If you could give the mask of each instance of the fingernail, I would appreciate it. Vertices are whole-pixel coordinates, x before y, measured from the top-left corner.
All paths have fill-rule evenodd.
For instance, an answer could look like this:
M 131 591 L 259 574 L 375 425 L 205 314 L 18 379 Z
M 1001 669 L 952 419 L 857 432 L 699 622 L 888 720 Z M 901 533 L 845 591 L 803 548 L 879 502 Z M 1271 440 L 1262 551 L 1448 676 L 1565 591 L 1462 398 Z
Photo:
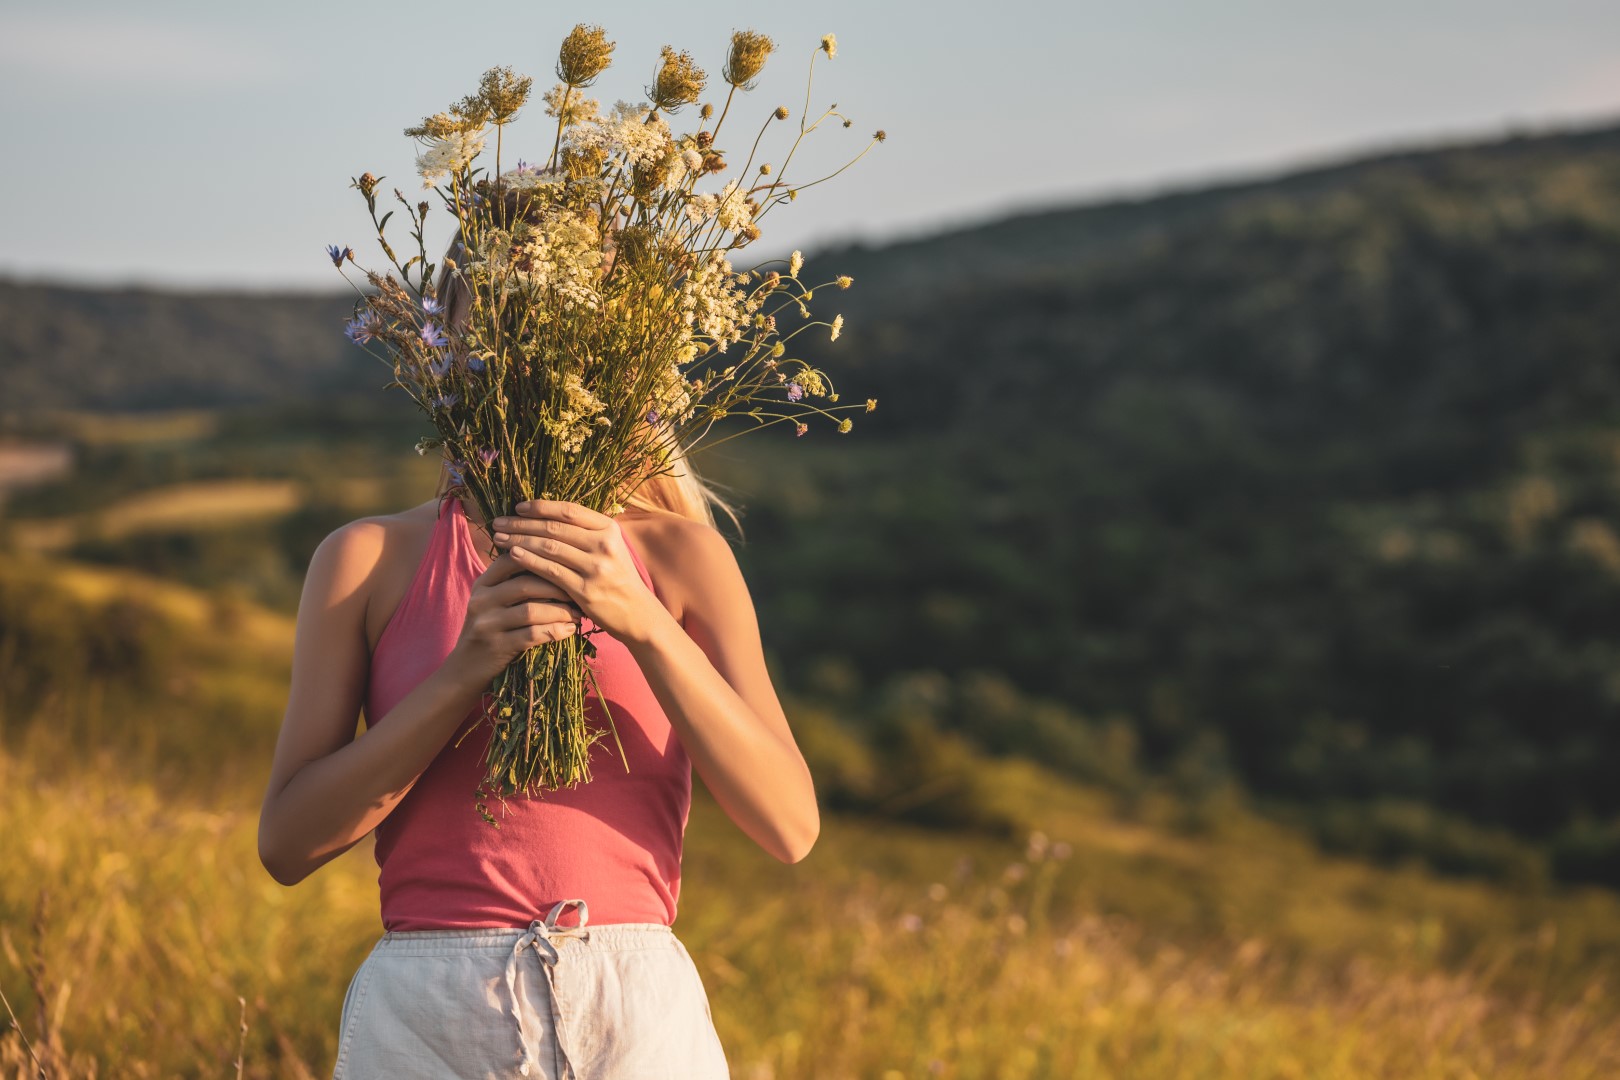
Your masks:
M 505 541 L 510 539 L 509 533 L 498 531 L 493 534 L 493 538 L 497 541 Z

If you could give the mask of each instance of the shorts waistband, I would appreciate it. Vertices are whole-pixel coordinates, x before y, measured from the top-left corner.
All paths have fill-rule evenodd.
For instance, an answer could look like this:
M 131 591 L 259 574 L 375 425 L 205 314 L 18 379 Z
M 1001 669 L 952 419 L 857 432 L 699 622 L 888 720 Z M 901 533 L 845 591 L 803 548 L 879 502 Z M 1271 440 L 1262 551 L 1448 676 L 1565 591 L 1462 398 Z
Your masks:
M 505 927 L 403 931 L 386 931 L 376 943 L 374 951 L 402 955 L 428 955 L 485 951 L 508 954 L 520 938 L 534 931 L 553 937 L 573 937 L 582 939 L 594 948 L 616 951 L 668 947 L 676 938 L 673 928 L 665 923 L 641 923 L 592 924 L 587 927 L 556 927 L 548 933 L 543 924 L 520 927 Z

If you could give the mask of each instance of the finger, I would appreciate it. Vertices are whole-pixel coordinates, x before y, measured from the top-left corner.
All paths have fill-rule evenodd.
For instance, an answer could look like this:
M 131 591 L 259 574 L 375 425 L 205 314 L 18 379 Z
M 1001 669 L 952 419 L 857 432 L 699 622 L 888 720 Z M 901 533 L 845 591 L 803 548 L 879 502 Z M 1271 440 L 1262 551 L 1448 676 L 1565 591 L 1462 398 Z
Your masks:
M 526 600 L 549 600 L 569 604 L 574 603 L 573 598 L 558 585 L 524 570 L 521 574 L 501 582 L 487 590 L 495 602 L 503 606 Z
M 496 629 L 506 631 L 533 625 L 549 625 L 564 622 L 578 623 L 583 616 L 575 609 L 556 604 L 541 602 L 525 602 L 506 607 L 491 616 Z
M 531 625 L 504 632 L 500 636 L 499 640 L 501 648 L 515 651 L 568 637 L 578 632 L 578 626 L 571 622 Z
M 548 536 L 580 548 L 588 548 L 602 540 L 603 530 L 591 529 L 553 518 L 520 516 L 495 519 L 492 537 L 499 544 L 515 535 Z
M 493 560 L 474 582 L 475 586 L 491 587 L 517 575 L 526 572 L 527 568 L 508 553 L 502 553 Z
M 514 508 L 514 513 L 518 515 L 547 518 L 590 529 L 603 529 L 614 523 L 612 518 L 572 501 L 536 499 L 518 503 Z
M 524 550 L 560 564 L 582 574 L 590 570 L 592 563 L 592 553 L 550 537 L 518 536 L 504 544 L 509 551 Z
M 578 571 L 551 559 L 519 546 L 514 546 L 509 553 L 520 565 L 541 577 L 556 584 L 572 596 L 577 597 L 583 591 L 584 579 Z

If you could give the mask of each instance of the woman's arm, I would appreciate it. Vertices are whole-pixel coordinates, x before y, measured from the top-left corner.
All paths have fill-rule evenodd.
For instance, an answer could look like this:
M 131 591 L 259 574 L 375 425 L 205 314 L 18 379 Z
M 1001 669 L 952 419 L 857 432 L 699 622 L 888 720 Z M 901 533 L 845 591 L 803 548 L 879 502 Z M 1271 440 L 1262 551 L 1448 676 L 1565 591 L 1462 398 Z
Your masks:
M 648 590 L 630 560 L 616 521 L 574 503 L 540 500 L 518 506 L 519 519 L 497 519 L 494 527 L 527 534 L 519 546 L 506 531 L 493 537 L 536 574 L 551 579 L 574 596 L 588 616 L 623 642 L 634 656 L 711 794 L 743 831 L 783 863 L 804 859 L 819 835 L 820 822 L 812 776 L 796 744 L 766 669 L 755 608 L 733 553 L 723 534 L 699 523 L 682 521 L 673 526 L 677 549 L 667 563 L 681 568 L 681 615 L 678 619 Z
M 310 562 L 299 607 L 290 692 L 261 813 L 258 841 L 261 862 L 278 883 L 293 885 L 364 838 L 406 794 L 478 699 L 479 688 L 457 680 L 454 670 L 440 669 L 418 686 L 389 713 L 388 721 L 355 738 L 370 663 L 365 627 L 368 586 L 381 554 L 386 532 L 380 523 L 359 521 L 335 531 L 318 546 Z
M 290 695 L 261 812 L 258 843 L 261 862 L 278 883 L 294 885 L 368 835 L 404 797 L 477 704 L 491 677 L 523 648 L 576 631 L 578 614 L 547 601 L 561 591 L 522 572 L 510 558 L 496 560 L 476 582 L 461 636 L 448 659 L 359 738 L 354 738 L 371 661 L 365 627 L 369 584 L 381 555 L 385 528 L 377 522 L 361 521 L 342 527 L 323 541 L 312 557 L 299 607 Z

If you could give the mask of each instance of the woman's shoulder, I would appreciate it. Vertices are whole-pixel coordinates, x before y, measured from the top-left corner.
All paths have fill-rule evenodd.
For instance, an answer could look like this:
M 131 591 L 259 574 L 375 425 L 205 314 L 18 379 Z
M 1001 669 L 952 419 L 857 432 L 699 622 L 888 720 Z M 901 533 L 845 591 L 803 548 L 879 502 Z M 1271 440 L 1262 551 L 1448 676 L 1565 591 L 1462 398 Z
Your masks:
M 730 541 L 716 527 L 668 511 L 639 508 L 624 511 L 614 519 L 641 557 L 661 601 L 684 624 L 689 613 L 717 594 L 717 587 L 740 579 L 740 572 Z
M 375 642 L 394 607 L 387 600 L 399 601 L 428 543 L 440 503 L 435 499 L 398 512 L 370 515 L 352 520 L 331 531 L 317 547 L 311 559 L 306 588 L 321 588 L 331 598 L 339 597 L 364 614 L 368 640 Z

